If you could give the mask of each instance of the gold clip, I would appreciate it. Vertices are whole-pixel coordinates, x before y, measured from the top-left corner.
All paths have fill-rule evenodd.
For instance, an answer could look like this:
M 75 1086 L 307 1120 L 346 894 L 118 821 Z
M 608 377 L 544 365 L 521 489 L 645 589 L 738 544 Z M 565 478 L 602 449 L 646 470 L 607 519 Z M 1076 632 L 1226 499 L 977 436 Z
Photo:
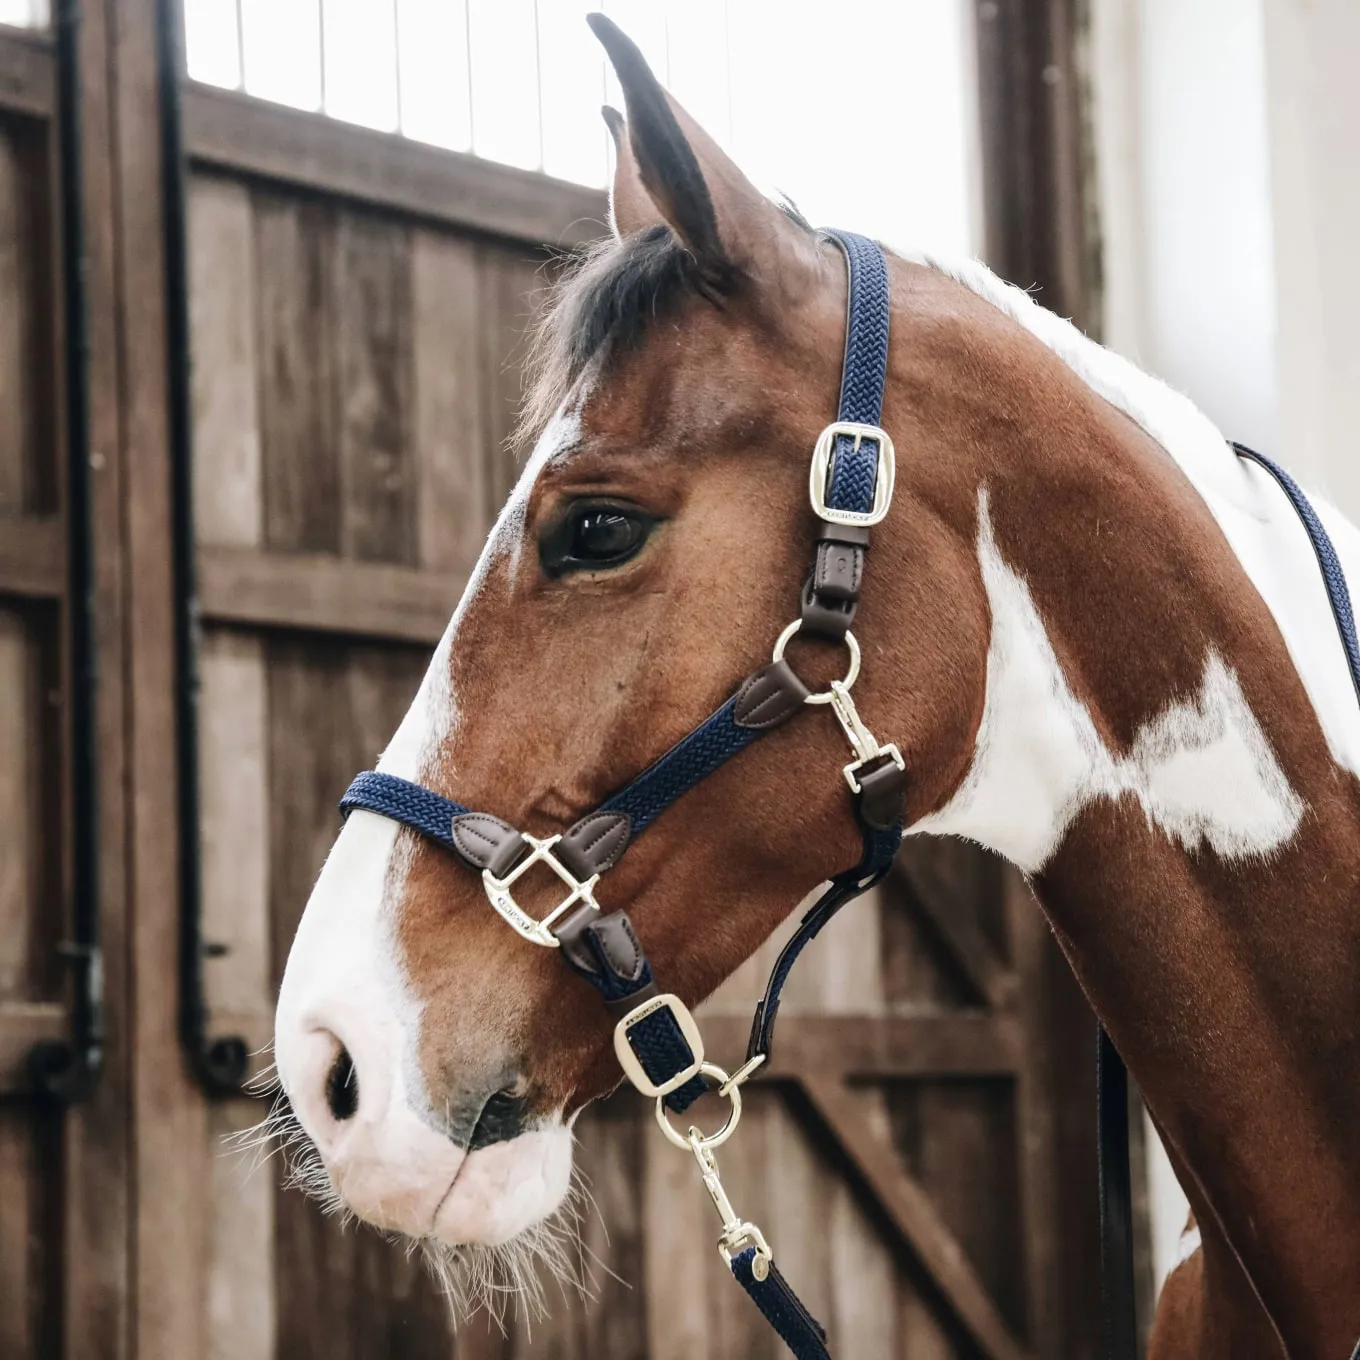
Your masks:
M 720 1254 L 729 1266 L 734 1258 L 748 1247 L 754 1247 L 756 1252 L 752 1265 L 752 1273 L 759 1282 L 767 1278 L 772 1260 L 772 1252 L 760 1229 L 754 1224 L 743 1220 L 738 1216 L 721 1182 L 715 1156 L 697 1129 L 690 1128 L 689 1144 L 699 1166 L 702 1179 L 722 1222 L 722 1229 L 717 1243 Z
M 860 793 L 861 787 L 857 774 L 863 766 L 881 757 L 890 757 L 900 770 L 905 769 L 905 761 L 895 743 L 880 744 L 861 719 L 847 684 L 833 679 L 830 683 L 830 699 L 832 707 L 857 758 L 843 767 L 843 773 L 853 793 Z

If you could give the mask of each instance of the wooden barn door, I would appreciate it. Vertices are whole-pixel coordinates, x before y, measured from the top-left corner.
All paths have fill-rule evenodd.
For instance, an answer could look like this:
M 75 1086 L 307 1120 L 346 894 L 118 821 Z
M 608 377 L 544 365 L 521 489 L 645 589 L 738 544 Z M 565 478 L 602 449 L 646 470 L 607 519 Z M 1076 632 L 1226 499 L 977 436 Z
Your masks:
M 105 90 L 98 78 L 88 83 L 79 111 L 62 93 L 76 50 L 63 59 L 38 10 L 10 3 L 6 18 L 34 20 L 31 29 L 0 25 L 0 1356 L 15 1360 L 121 1355 L 128 1320 L 126 982 L 122 823 L 123 762 L 113 267 L 105 236 L 85 237 L 82 307 L 90 348 L 84 379 L 68 353 L 66 248 L 81 240 L 62 208 L 63 118 L 76 117 L 86 138 L 106 126 Z M 34 1091 L 33 1059 L 43 1045 L 61 1049 L 74 1037 L 76 985 L 81 973 L 93 984 L 95 1022 L 87 1030 L 99 1075 L 71 1109 Z M 79 174 L 74 155 L 65 160 L 74 194 L 96 220 L 108 210 L 107 164 L 96 151 Z M 74 675 L 73 629 L 91 616 L 101 665 L 96 690 Z M 89 527 L 72 498 L 71 464 L 79 462 L 89 496 Z M 92 549 L 91 570 L 73 577 L 70 547 L 75 536 Z M 78 687 L 91 697 L 89 732 L 73 721 Z M 101 32 L 94 26 L 79 38 L 84 53 L 99 52 Z M 72 398 L 79 383 L 86 415 L 73 429 Z

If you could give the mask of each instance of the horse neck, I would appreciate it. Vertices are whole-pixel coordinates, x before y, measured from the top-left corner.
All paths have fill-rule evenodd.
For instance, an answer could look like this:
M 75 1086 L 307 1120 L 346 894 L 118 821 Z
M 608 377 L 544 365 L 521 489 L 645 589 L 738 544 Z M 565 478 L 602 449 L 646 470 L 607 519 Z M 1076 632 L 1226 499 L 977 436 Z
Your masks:
M 1351 1301 L 1360 1246 L 1360 1157 L 1353 1138 L 1360 1098 L 1353 1067 L 1360 1026 L 1354 965 L 1357 954 L 1358 781 L 1336 764 L 1276 625 L 1204 503 L 1165 451 L 1038 346 L 1008 341 L 996 382 L 974 401 L 1002 405 L 995 419 L 962 421 L 957 456 L 971 467 L 978 559 L 992 619 L 986 702 L 970 772 L 948 804 L 913 830 L 963 835 L 989 845 L 1024 870 L 1096 1010 L 1109 1029 L 1190 1180 L 1191 1201 L 1240 1257 L 1293 1354 L 1344 1354 L 1360 1329 L 1360 1309 Z M 995 444 L 975 439 L 977 428 L 999 430 Z

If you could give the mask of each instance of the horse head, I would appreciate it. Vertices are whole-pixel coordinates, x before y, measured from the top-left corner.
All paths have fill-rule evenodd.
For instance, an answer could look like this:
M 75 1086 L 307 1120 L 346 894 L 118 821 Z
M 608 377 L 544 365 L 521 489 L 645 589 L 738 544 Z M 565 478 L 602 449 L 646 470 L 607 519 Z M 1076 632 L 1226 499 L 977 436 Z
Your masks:
M 606 20 L 594 20 L 626 95 L 626 118 L 605 110 L 617 151 L 610 239 L 587 253 L 562 284 L 538 335 L 525 425 L 536 442 L 409 711 L 377 767 L 542 837 L 562 832 L 692 728 L 761 663 L 797 606 L 815 522 L 807 495 L 809 451 L 835 411 L 846 325 L 846 265 L 840 251 L 786 208 L 768 201 L 656 81 L 635 47 Z M 540 1224 L 568 1195 L 573 1117 L 620 1081 L 610 1018 L 597 995 L 549 951 L 523 942 L 488 905 L 481 881 L 444 849 L 363 809 L 345 821 L 308 903 L 289 957 L 276 1016 L 277 1069 L 295 1115 L 321 1160 L 323 1187 L 362 1219 L 430 1241 L 501 1248 Z M 625 906 L 666 989 L 694 1005 L 753 953 L 811 887 L 857 859 L 858 836 L 845 804 L 843 737 L 831 721 L 789 723 L 681 799 L 598 888 L 603 909 Z M 873 554 L 879 586 L 864 598 L 858 624 L 873 660 L 858 695 L 866 712 L 890 712 L 909 774 L 908 820 L 939 806 L 963 777 L 982 710 L 989 623 L 975 552 L 973 493 L 924 431 L 908 386 L 901 327 L 893 339 L 883 424 L 915 452 Z M 789 653 L 809 685 L 823 685 L 845 666 L 843 650 L 795 640 Z M 929 271 L 896 259 L 889 263 L 893 307 L 942 296 Z M 550 906 L 555 879 L 525 876 L 515 889 Z M 909 620 L 912 646 L 890 654 L 883 639 Z

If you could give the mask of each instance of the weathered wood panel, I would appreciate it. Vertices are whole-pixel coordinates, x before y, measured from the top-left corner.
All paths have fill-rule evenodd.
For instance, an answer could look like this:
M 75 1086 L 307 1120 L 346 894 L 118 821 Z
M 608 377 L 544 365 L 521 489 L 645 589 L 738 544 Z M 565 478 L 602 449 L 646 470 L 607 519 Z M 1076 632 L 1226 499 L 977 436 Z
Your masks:
M 35 739 L 35 680 L 30 633 L 24 616 L 0 608 L 0 1002 L 26 997 L 31 985 L 32 960 L 31 956 L 38 856 L 38 803 L 35 797 L 40 756 Z
M 32 460 L 31 417 L 36 395 L 31 373 L 31 299 L 28 272 L 32 265 L 28 226 L 30 194 L 21 144 L 7 125 L 0 120 L 0 301 L 0 435 L 0 514 L 15 514 L 24 510 Z
M 485 538 L 492 497 L 488 485 L 486 396 L 480 374 L 481 337 L 478 284 L 479 248 L 474 242 L 419 229 L 412 238 L 412 264 L 414 372 L 414 433 L 417 450 L 419 560 L 424 567 L 466 575 L 475 563 Z
M 520 464 L 510 443 L 523 397 L 523 364 L 530 327 L 544 299 L 547 283 L 543 272 L 548 257 L 525 248 L 488 245 L 481 248 L 479 289 L 482 351 L 479 381 L 485 396 L 486 436 L 491 455 L 488 489 L 492 500 L 485 513 L 495 514 L 518 479 Z
M 64 584 L 59 523 L 50 516 L 56 463 L 42 406 L 50 401 L 50 384 L 43 375 L 50 295 L 46 246 L 39 234 L 46 186 L 39 125 L 0 118 L 0 545 L 0 804 L 0 1025 L 6 1030 L 4 1071 L 0 1076 L 0 1331 L 0 1354 L 17 1358 L 52 1353 L 59 1317 L 54 1256 L 62 1246 L 56 1217 L 61 1201 L 60 1125 L 21 1098 L 28 1083 L 24 1065 L 31 1042 L 64 1036 L 67 1020 L 56 1005 L 60 975 L 54 949 L 62 927 L 61 686 L 56 603 Z M 24 595 L 49 597 L 48 604 L 19 603 Z
M 261 456 L 267 466 L 263 494 L 266 545 L 297 550 L 338 552 L 341 547 L 334 369 L 332 272 L 334 247 L 334 210 L 327 204 L 259 192 L 254 199 L 256 280 L 253 293 L 258 309 L 258 347 Z
M 414 563 L 417 547 L 414 516 L 415 450 L 408 428 L 411 399 L 411 304 L 410 233 L 400 224 L 345 213 L 338 223 L 336 234 L 333 316 L 337 397 L 337 449 L 342 487 L 340 549 L 345 556 L 368 561 Z
M 286 109 L 264 101 L 199 86 L 185 91 L 185 138 L 191 156 L 198 164 L 234 171 L 256 179 L 303 187 L 336 200 L 362 203 L 467 232 L 530 243 L 570 245 L 593 238 L 602 230 L 607 206 L 602 192 L 473 157 L 439 150 L 408 139 L 347 125 L 325 117 Z
M 200 663 L 201 876 L 204 938 L 225 951 L 204 963 L 213 1034 L 243 1034 L 257 1047 L 271 1029 L 266 688 L 263 643 L 257 638 L 211 629 L 204 634 Z M 190 301 L 193 371 L 195 525 L 201 542 L 258 549 L 263 537 L 254 296 L 254 228 L 248 191 L 230 182 L 205 180 L 196 184 L 190 199 Z M 254 1124 L 261 1112 L 254 1100 L 223 1101 L 211 1109 L 203 1173 L 207 1191 L 204 1303 L 207 1360 L 271 1360 L 275 1352 L 274 1173 L 228 1151 L 227 1139 Z

